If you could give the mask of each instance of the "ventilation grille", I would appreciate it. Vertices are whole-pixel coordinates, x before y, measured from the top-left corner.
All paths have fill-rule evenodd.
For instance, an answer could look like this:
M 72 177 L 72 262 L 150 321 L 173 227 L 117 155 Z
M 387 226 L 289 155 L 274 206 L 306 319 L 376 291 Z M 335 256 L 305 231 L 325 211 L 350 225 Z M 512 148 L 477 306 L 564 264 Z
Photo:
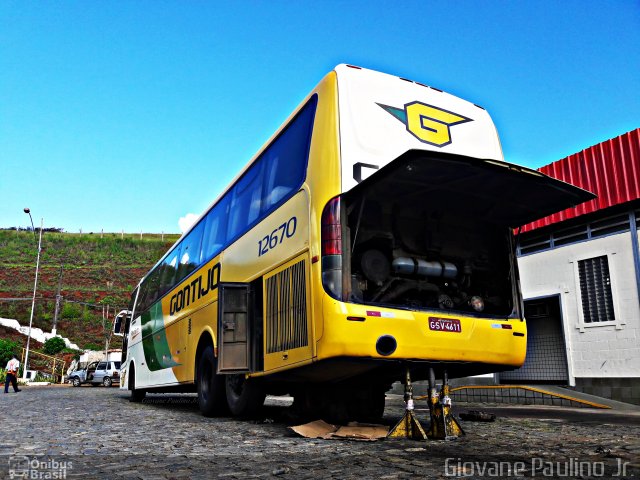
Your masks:
M 579 266 L 580 287 L 584 317 L 584 323 L 589 323 L 609 321 L 615 320 L 612 298 L 608 261 L 607 256 L 601 256 L 577 262 Z
M 279 352 L 307 346 L 308 345 L 305 261 L 303 260 L 265 280 L 266 294 L 266 354 Z

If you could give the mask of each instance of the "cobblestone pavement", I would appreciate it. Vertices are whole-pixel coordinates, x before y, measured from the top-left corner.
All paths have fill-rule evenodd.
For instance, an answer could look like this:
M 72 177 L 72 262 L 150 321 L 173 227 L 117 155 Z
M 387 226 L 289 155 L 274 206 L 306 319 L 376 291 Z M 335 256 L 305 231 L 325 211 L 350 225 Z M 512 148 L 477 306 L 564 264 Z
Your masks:
M 636 412 L 615 413 L 581 409 L 500 407 L 497 420 L 492 423 L 461 422 L 468 435 L 456 441 L 432 441 L 386 440 L 374 442 L 304 439 L 287 429 L 290 410 L 282 399 L 270 399 L 261 421 L 201 417 L 193 395 L 149 395 L 143 404 L 128 403 L 127 393 L 116 388 L 25 387 L 21 393 L 2 395 L 1 417 L 4 428 L 0 434 L 0 477 L 27 472 L 32 478 L 105 478 L 176 479 L 199 478 L 378 478 L 487 478 L 494 477 L 611 478 L 618 472 L 618 464 L 627 468 L 620 477 L 640 478 L 640 414 Z M 399 396 L 388 396 L 384 423 L 391 425 L 400 418 L 404 406 Z M 460 405 L 458 411 L 473 409 L 491 410 L 489 405 Z M 428 411 L 417 409 L 419 418 L 428 425 Z

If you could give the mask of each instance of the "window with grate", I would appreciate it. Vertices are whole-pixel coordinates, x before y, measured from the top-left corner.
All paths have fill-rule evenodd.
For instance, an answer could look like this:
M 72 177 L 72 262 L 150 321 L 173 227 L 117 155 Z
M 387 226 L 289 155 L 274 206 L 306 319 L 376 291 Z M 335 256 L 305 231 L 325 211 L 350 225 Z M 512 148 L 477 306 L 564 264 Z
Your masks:
M 611 289 L 611 283 L 607 255 L 578 261 L 580 286 L 584 319 L 584 323 L 591 323 L 613 321 L 615 320 Z

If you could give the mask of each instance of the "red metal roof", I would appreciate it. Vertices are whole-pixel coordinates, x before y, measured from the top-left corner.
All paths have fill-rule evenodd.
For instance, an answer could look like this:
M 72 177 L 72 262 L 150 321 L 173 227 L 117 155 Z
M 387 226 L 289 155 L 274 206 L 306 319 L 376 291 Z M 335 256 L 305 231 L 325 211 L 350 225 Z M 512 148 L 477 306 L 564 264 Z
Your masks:
M 577 206 L 543 218 L 522 227 L 523 232 L 546 226 L 640 198 L 640 127 L 622 135 L 598 144 L 579 152 L 540 168 L 540 172 L 555 178 L 577 186 L 596 194 L 597 198 Z

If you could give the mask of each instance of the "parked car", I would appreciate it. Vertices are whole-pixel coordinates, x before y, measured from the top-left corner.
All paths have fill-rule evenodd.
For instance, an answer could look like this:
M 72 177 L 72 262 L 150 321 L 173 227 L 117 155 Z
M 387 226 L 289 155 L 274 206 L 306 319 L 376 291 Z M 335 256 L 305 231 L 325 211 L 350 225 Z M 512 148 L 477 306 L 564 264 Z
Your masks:
M 68 381 L 75 387 L 80 387 L 82 384 L 87 383 L 96 386 L 101 384 L 106 387 L 110 387 L 115 382 L 119 383 L 120 377 L 119 371 L 121 362 L 117 361 L 111 361 L 107 362 L 104 361 L 100 362 L 91 362 L 86 368 L 75 371 L 69 374 Z

